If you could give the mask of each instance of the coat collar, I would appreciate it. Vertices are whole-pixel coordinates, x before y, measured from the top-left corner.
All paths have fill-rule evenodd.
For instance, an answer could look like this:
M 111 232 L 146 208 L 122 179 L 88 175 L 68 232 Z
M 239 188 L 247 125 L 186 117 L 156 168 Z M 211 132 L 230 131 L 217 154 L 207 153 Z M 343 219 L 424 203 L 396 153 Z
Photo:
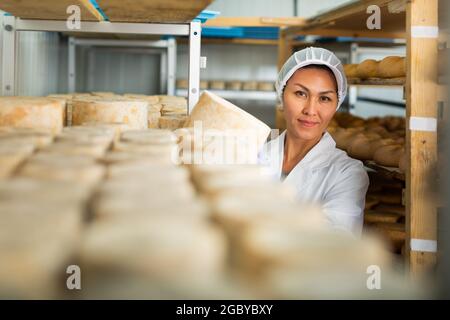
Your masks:
M 336 143 L 328 132 L 325 132 L 320 140 L 305 156 L 294 168 L 294 169 L 299 166 L 313 170 L 329 166 L 331 161 L 331 152 L 335 149 Z M 280 166 L 280 174 L 281 170 L 284 156 L 284 145 L 286 137 L 286 130 L 278 138 L 279 142 L 280 158 L 281 161 Z

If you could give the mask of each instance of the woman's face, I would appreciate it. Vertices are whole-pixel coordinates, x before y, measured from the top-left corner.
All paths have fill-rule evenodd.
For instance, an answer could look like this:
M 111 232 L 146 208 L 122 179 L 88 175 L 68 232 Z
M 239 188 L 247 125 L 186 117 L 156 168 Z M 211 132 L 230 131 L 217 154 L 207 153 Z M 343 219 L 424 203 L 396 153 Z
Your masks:
M 322 135 L 336 111 L 338 100 L 336 82 L 332 73 L 322 69 L 314 68 L 301 68 L 295 72 L 286 84 L 283 95 L 284 115 L 287 125 L 288 132 L 298 139 L 309 140 L 319 139 Z

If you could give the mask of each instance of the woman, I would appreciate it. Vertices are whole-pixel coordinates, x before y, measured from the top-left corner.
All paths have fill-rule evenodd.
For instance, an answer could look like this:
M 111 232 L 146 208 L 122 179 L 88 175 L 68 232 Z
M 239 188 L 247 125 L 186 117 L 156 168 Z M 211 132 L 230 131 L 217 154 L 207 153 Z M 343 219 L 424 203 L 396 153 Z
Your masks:
M 345 98 L 347 87 L 346 79 L 341 62 L 333 53 L 325 49 L 310 47 L 295 53 L 291 56 L 280 71 L 276 85 L 277 92 L 283 107 L 287 128 L 279 137 L 268 142 L 260 156 L 262 163 L 270 165 L 274 169 L 275 175 L 286 183 L 292 183 L 296 187 L 298 198 L 304 201 L 314 201 L 322 204 L 326 216 L 332 227 L 348 231 L 359 237 L 362 230 L 365 196 L 369 183 L 368 176 L 360 161 L 348 157 L 346 153 L 336 148 L 334 140 L 326 130 L 329 123 Z

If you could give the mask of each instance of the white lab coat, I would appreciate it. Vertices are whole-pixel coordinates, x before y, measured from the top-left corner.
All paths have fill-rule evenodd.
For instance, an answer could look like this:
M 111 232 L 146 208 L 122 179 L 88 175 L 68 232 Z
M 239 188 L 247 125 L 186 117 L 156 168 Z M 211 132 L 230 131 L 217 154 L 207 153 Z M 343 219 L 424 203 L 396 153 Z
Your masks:
M 321 204 L 328 221 L 333 228 L 345 230 L 358 237 L 361 235 L 365 202 L 365 197 L 369 183 L 368 176 L 361 161 L 350 158 L 345 152 L 336 148 L 335 142 L 329 133 L 325 132 L 321 139 L 292 170 L 285 179 L 283 183 L 294 184 L 299 200 Z M 266 143 L 259 155 L 259 160 L 261 164 L 269 166 L 275 179 L 280 179 L 281 175 L 284 153 L 284 145 L 286 130 L 280 136 Z

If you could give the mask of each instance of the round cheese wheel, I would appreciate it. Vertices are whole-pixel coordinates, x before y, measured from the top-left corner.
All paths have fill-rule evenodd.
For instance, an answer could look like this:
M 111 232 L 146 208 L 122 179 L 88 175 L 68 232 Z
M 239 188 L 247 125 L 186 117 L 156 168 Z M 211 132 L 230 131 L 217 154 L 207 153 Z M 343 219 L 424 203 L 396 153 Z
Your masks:
M 256 81 L 246 81 L 243 83 L 242 90 L 249 91 L 256 91 L 258 88 L 258 82 Z
M 225 81 L 219 80 L 213 80 L 209 82 L 209 88 L 212 90 L 224 90 L 225 88 Z
M 21 169 L 18 173 L 22 176 L 39 179 L 76 182 L 77 183 L 84 184 L 88 186 L 92 186 L 97 183 L 103 178 L 105 170 L 103 166 L 97 164 L 93 158 L 84 156 L 47 154 L 43 153 L 41 154 L 37 154 L 30 158 Z
M 374 154 L 373 159 L 377 164 L 384 166 L 393 167 L 397 167 L 400 159 L 402 155 L 404 152 L 404 148 L 400 145 L 386 145 L 388 146 L 384 146 L 377 149 Z
M 183 127 L 188 118 L 186 115 L 164 115 L 159 118 L 159 120 L 158 125 L 160 129 L 167 129 L 174 130 Z
M 265 143 L 271 129 L 264 123 L 248 113 L 229 102 L 210 92 L 206 91 L 201 95 L 199 100 L 185 124 L 184 127 L 195 127 L 196 122 L 201 124 L 203 128 L 222 130 L 237 130 L 245 136 L 246 133 L 249 138 L 254 138 L 258 146 L 260 147 Z
M 86 122 L 111 123 L 123 123 L 135 129 L 144 129 L 148 127 L 148 103 L 144 101 L 122 98 L 109 99 L 103 98 L 96 100 L 74 100 L 72 103 L 72 123 L 75 125 L 80 125 Z
M 274 91 L 274 83 L 272 82 L 258 82 L 258 85 L 257 90 L 262 91 Z
M 358 76 L 356 71 L 358 64 L 345 64 L 344 67 L 344 71 L 347 78 L 357 78 Z
M 0 97 L 0 127 L 6 126 L 10 126 L 22 128 L 30 128 L 45 129 L 54 134 L 60 132 L 64 125 L 65 109 L 60 101 L 51 98 L 33 97 Z
M 152 223 L 148 219 L 140 223 L 139 220 L 126 223 L 94 223 L 89 227 L 81 245 L 80 256 L 81 263 L 88 270 L 94 269 L 113 270 L 159 279 L 194 277 L 210 277 L 221 271 L 225 261 L 226 245 L 224 236 L 219 230 L 205 223 L 201 223 L 187 219 L 180 220 L 163 218 L 154 218 Z
M 126 93 L 122 96 L 129 98 L 147 101 L 149 103 L 149 107 L 151 106 L 159 103 L 159 97 L 157 96 L 151 96 L 142 94 Z
M 237 91 L 242 90 L 242 85 L 244 84 L 240 81 L 227 81 L 226 84 L 226 89 L 229 90 L 233 90 Z
M 189 87 L 189 83 L 187 79 L 177 79 L 176 82 L 176 87 L 180 89 L 188 89 Z
M 401 218 L 401 215 L 394 213 L 385 212 L 381 212 L 374 210 L 369 210 L 371 211 L 366 211 L 364 214 L 364 223 L 366 223 L 370 224 L 382 222 L 395 223 Z
M 148 114 L 148 128 L 158 128 L 159 126 L 159 120 L 161 116 L 161 115 L 160 111 L 149 111 Z
M 378 62 L 375 60 L 371 59 L 367 59 L 357 65 L 356 69 L 356 73 L 358 77 L 362 79 L 378 77 Z
M 73 142 L 69 143 L 65 142 L 56 142 L 40 150 L 41 153 L 55 154 L 71 156 L 69 155 L 79 155 L 92 157 L 97 159 L 103 157 L 106 151 L 107 147 L 106 145 L 96 144 L 91 143 L 87 142 Z
M 204 80 L 203 80 L 201 81 L 200 82 L 200 88 L 201 90 L 205 90 L 208 89 L 209 85 L 209 82 Z
M 405 77 L 406 75 L 406 61 L 404 57 L 392 56 L 388 56 L 381 60 L 378 64 L 378 77 L 384 78 L 388 78 Z

